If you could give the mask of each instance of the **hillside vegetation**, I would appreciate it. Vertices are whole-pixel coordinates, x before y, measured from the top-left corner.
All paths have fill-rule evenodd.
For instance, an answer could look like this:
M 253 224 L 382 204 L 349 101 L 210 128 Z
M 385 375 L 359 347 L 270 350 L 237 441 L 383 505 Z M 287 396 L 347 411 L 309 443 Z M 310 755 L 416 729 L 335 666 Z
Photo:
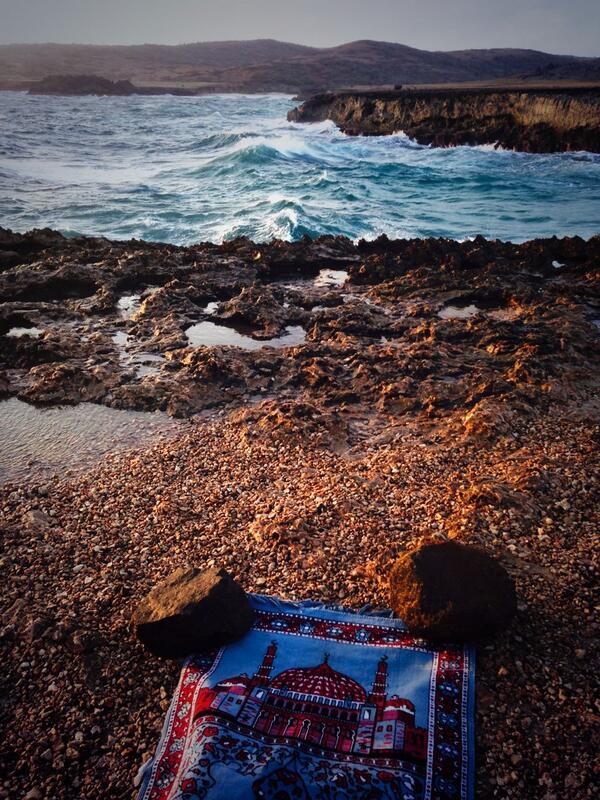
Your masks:
M 0 85 L 4 88 L 27 88 L 28 83 L 53 75 L 91 74 L 114 80 L 130 80 L 138 85 L 159 84 L 182 86 L 208 91 L 271 91 L 312 92 L 324 88 L 405 83 L 422 84 L 496 80 L 515 75 L 524 80 L 600 80 L 600 59 L 553 55 L 533 50 L 511 49 L 469 50 L 446 52 L 431 52 L 399 44 L 366 40 L 353 42 L 330 48 L 314 48 L 267 39 L 248 41 L 207 42 L 174 46 L 158 45 L 116 46 L 32 44 L 0 45 Z

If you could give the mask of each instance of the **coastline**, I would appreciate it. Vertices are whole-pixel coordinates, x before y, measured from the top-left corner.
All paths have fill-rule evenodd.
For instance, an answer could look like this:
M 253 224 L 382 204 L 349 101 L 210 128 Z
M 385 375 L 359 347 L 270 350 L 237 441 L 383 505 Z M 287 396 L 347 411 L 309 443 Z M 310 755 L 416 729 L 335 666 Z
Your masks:
M 579 151 L 600 152 L 600 88 L 596 86 L 574 88 L 554 87 L 538 88 L 500 85 L 495 87 L 439 88 L 329 92 L 312 96 L 288 113 L 288 120 L 294 122 L 318 122 L 330 119 L 347 135 L 385 136 L 401 131 L 420 144 L 442 147 L 461 145 L 493 145 L 508 149 L 534 153 Z
M 36 789 L 43 798 L 133 796 L 132 779 L 156 742 L 178 667 L 145 654 L 127 629 L 130 612 L 151 585 L 185 562 L 224 565 L 249 591 L 356 606 L 368 602 L 385 605 L 387 565 L 403 550 L 429 540 L 459 539 L 498 556 L 517 581 L 520 603 L 517 620 L 502 637 L 477 648 L 477 798 L 592 797 L 595 713 L 591 701 L 599 624 L 593 618 L 600 465 L 598 237 L 540 240 L 517 245 L 483 240 L 461 243 L 440 239 L 352 243 L 342 237 L 258 244 L 245 240 L 189 247 L 85 238 L 65 239 L 51 230 L 18 236 L 2 231 L 0 290 L 3 303 L 2 358 L 18 365 L 4 372 L 4 394 L 51 405 L 87 401 L 123 408 L 160 408 L 190 419 L 188 432 L 108 459 L 77 477 L 62 476 L 0 486 L 0 508 L 5 537 L 1 640 L 8 692 L 1 710 L 6 739 L 0 761 L 6 779 L 0 795 L 11 799 Z M 207 322 L 270 348 L 191 347 L 186 330 Z M 123 350 L 162 357 L 157 373 L 140 375 L 123 358 Z M 273 344 L 291 325 L 304 328 L 305 339 L 286 347 Z M 7 337 L 9 326 L 44 329 L 42 336 Z
M 599 774 L 600 533 L 600 53 L 593 4 L 529 4 L 351 3 L 179 3 L 173 9 L 137 0 L 104 5 L 60 2 L 31 7 L 8 1 L 0 42 L 0 664 L 0 800 L 249 800 L 596 800 Z
M 520 245 L 477 238 L 462 242 L 444 239 L 377 240 L 354 243 L 340 235 L 290 242 L 255 243 L 242 237 L 219 245 L 204 243 L 188 247 L 131 240 L 119 242 L 90 237 L 67 238 L 48 229 L 23 235 L 1 230 L 0 257 L 5 267 L 0 276 L 0 346 L 2 394 L 43 406 L 96 402 L 113 408 L 166 412 L 173 417 L 187 417 L 211 408 L 236 407 L 252 398 L 302 399 L 331 406 L 365 403 L 386 412 L 442 414 L 457 408 L 469 409 L 481 401 L 511 404 L 518 400 L 541 405 L 588 387 L 587 376 L 593 374 L 600 308 L 593 279 L 600 249 L 600 237 L 533 240 Z M 572 354 L 564 351 L 563 338 L 571 343 Z

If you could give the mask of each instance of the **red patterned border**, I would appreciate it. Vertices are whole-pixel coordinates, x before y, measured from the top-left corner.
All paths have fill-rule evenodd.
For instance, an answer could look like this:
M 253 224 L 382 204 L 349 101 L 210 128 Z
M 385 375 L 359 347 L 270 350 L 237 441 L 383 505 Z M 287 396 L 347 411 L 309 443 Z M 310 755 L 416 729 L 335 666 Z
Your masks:
M 460 650 L 451 651 L 445 650 L 438 653 L 435 675 L 432 709 L 433 715 L 433 729 L 429 731 L 433 744 L 431 758 L 428 762 L 428 771 L 431 770 L 431 800 L 445 800 L 453 794 L 460 798 L 466 798 L 468 794 L 468 767 L 467 712 L 468 660 L 464 651 Z
M 375 646 L 398 647 L 426 652 L 431 652 L 431 647 L 427 646 L 423 640 L 412 636 L 404 630 L 374 623 L 340 622 L 288 613 L 262 612 L 258 611 L 255 626 L 256 630 L 304 636 L 321 639 L 351 643 L 358 646 Z

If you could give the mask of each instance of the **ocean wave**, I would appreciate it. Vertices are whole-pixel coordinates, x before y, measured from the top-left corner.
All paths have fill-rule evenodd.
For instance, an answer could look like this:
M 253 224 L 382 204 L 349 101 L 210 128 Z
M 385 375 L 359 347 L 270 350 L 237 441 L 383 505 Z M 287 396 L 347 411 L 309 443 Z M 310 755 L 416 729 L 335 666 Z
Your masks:
M 306 158 L 319 159 L 318 155 L 305 137 L 288 134 L 273 136 L 259 136 L 249 144 L 245 139 L 238 141 L 231 149 L 231 153 L 242 153 L 250 158 L 255 154 L 267 154 L 275 157 L 292 158 Z
M 258 134 L 250 132 L 244 133 L 213 133 L 200 137 L 191 147 L 185 146 L 186 151 L 197 152 L 197 151 L 218 150 L 224 148 L 230 148 L 235 146 L 240 142 L 246 141 L 250 138 L 258 137 Z
M 289 136 L 266 137 L 258 136 L 251 138 L 244 136 L 233 140 L 230 145 L 203 154 L 201 162 L 193 172 L 199 176 L 220 169 L 252 168 L 259 169 L 271 163 L 297 161 L 321 163 L 322 159 L 316 151 L 302 139 Z
M 489 143 L 472 146 L 475 149 L 477 149 L 483 152 L 492 152 L 496 153 L 505 152 L 512 152 L 512 150 L 504 147 L 497 142 Z
M 241 234 L 259 240 L 331 233 L 357 238 L 428 236 L 470 237 L 478 234 L 518 241 L 538 236 L 576 234 L 588 237 L 600 230 L 600 156 L 583 153 L 535 155 L 496 150 L 489 146 L 437 149 L 416 144 L 400 131 L 388 137 L 348 137 L 330 121 L 301 125 L 287 122 L 286 114 L 293 104 L 288 96 L 247 96 L 87 98 L 83 101 L 0 92 L 0 225 L 20 230 L 36 226 L 125 238 L 135 236 L 184 244 L 202 240 L 221 240 Z

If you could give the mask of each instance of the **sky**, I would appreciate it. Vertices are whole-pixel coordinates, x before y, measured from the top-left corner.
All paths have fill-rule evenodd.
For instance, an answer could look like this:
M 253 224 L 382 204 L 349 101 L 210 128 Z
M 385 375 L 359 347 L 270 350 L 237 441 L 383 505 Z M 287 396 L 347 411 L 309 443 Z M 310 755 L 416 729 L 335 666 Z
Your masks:
M 316 46 L 331 46 L 358 39 L 373 39 L 397 42 L 429 50 L 499 47 L 522 47 L 564 54 L 600 56 L 600 0 L 426 0 L 0 0 L 0 43 L 43 42 L 110 44 L 177 43 L 230 39 L 272 38 Z

